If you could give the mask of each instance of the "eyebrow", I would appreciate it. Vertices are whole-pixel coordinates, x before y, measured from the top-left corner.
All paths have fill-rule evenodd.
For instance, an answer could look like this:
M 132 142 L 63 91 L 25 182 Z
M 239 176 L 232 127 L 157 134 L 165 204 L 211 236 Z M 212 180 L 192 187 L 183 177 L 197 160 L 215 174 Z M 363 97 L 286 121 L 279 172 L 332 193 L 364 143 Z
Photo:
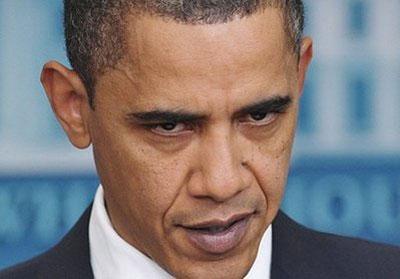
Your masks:
M 285 111 L 292 102 L 292 98 L 288 95 L 284 96 L 275 96 L 271 98 L 265 99 L 262 100 L 246 106 L 240 109 L 239 111 L 235 112 L 235 116 L 241 115 L 245 115 L 247 114 L 261 111 L 265 113 L 272 112 L 281 112 Z
M 179 111 L 157 110 L 152 110 L 154 111 L 143 112 L 131 113 L 127 115 L 128 120 L 135 120 L 141 122 L 171 122 L 175 123 L 188 122 L 197 122 L 205 120 L 207 116 L 206 115 L 189 112 L 183 111 Z
M 173 110 L 165 110 L 157 109 L 152 111 L 142 112 L 135 112 L 129 113 L 126 117 L 128 121 L 135 121 L 147 123 L 172 122 L 175 123 L 190 123 L 201 122 L 207 119 L 208 117 L 206 114 L 196 113 L 180 110 L 175 111 Z M 243 115 L 260 111 L 268 113 L 269 112 L 281 112 L 285 110 L 289 105 L 292 101 L 291 97 L 287 95 L 288 96 L 275 96 L 271 98 L 265 99 L 252 104 L 246 106 L 234 113 L 234 117 Z

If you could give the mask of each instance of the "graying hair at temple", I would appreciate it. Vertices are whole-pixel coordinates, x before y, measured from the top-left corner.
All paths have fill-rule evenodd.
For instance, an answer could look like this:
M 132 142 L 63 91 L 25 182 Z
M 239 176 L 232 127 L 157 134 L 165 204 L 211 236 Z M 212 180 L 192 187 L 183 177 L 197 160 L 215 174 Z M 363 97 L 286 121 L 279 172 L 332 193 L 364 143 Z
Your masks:
M 304 7 L 301 0 L 64 0 L 64 26 L 67 54 L 72 66 L 84 81 L 88 94 L 89 102 L 93 108 L 96 78 L 108 68 L 115 66 L 124 56 L 126 52 L 124 29 L 126 14 L 142 15 L 144 14 L 158 16 L 176 21 L 183 24 L 212 24 L 229 22 L 234 19 L 249 16 L 266 8 L 272 7 L 281 9 L 288 40 L 288 44 L 298 55 L 304 27 Z

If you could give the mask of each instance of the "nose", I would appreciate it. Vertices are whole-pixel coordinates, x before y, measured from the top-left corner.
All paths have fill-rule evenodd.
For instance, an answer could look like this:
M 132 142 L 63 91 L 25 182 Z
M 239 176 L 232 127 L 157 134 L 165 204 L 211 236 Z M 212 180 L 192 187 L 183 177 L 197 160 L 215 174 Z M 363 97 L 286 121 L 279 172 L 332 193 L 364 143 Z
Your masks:
M 198 172 L 193 175 L 197 177 L 189 184 L 189 193 L 193 196 L 199 198 L 209 198 L 217 202 L 223 202 L 232 198 L 241 192 L 250 185 L 249 180 L 246 175 L 246 170 L 245 165 L 241 159 L 241 151 L 239 146 L 235 146 L 233 137 L 227 132 L 220 130 L 210 136 L 199 145 L 198 155 L 200 167 Z

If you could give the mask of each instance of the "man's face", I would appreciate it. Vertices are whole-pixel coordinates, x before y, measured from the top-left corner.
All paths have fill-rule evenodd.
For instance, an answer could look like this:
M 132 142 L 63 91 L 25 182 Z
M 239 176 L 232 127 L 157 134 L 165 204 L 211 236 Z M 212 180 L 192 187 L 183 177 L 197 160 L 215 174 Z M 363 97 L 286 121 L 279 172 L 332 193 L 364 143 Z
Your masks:
M 106 205 L 114 227 L 121 236 L 176 277 L 221 278 L 243 277 L 256 257 L 258 246 L 263 234 L 276 215 L 284 192 L 296 122 L 300 88 L 297 58 L 288 47 L 279 9 L 269 9 L 253 16 L 223 24 L 192 26 L 145 16 L 136 20 L 129 18 L 127 27 L 129 51 L 127 58 L 114 69 L 107 71 L 98 81 L 96 89 L 95 110 L 88 112 L 87 118 L 98 172 L 105 191 Z

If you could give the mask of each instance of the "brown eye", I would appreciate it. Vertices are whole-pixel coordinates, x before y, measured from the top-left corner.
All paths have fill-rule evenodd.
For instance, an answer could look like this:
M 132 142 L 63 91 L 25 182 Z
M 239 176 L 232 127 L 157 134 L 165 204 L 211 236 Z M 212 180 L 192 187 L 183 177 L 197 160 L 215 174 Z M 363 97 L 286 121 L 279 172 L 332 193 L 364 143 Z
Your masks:
M 242 123 L 249 124 L 255 126 L 264 126 L 269 124 L 273 121 L 275 120 L 277 113 L 271 112 L 251 112 L 253 113 L 249 113 L 242 121 Z
M 171 131 L 175 129 L 177 125 L 177 124 L 172 122 L 170 123 L 161 124 L 160 127 L 161 128 L 167 131 Z
M 188 131 L 188 129 L 187 125 L 183 123 L 167 122 L 166 123 L 162 123 L 155 125 L 151 128 L 151 131 L 157 134 L 165 136 L 177 136 L 187 131 Z
M 264 119 L 267 115 L 267 113 L 265 112 L 253 112 L 255 113 L 250 113 L 250 117 L 254 120 L 256 121 L 260 121 Z

